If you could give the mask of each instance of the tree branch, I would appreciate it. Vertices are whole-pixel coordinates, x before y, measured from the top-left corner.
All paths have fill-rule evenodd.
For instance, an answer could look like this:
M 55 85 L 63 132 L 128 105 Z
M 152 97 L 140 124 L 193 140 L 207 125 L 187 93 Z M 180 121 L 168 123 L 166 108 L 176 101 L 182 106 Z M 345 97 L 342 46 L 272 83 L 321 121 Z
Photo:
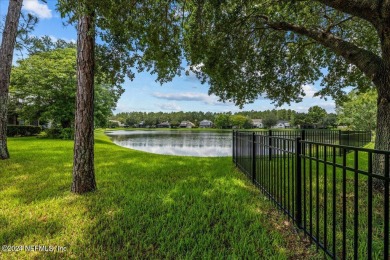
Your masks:
M 330 49 L 337 54 L 344 58 L 347 62 L 356 66 L 368 77 L 373 80 L 382 62 L 381 58 L 372 52 L 359 47 L 334 35 L 329 32 L 322 30 L 318 30 L 310 29 L 300 26 L 292 24 L 285 22 L 273 22 L 268 20 L 268 17 L 264 16 L 260 16 L 264 21 L 265 25 L 274 30 L 291 31 L 303 36 L 309 37 L 317 42 Z
M 345 13 L 355 16 L 359 17 L 372 23 L 376 22 L 378 18 L 378 1 L 372 0 L 315 0 L 315 1 L 323 4 Z
M 348 21 L 353 19 L 355 17 L 351 16 L 343 20 L 336 23 L 334 23 L 328 26 L 326 30 L 326 32 L 330 32 L 331 30 L 332 29 Z

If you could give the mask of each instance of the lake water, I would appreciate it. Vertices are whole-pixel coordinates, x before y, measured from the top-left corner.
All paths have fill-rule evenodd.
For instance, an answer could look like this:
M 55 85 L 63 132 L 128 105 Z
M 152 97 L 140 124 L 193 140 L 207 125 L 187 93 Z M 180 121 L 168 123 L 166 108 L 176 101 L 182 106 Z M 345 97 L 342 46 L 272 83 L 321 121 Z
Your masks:
M 205 157 L 232 156 L 232 133 L 228 132 L 215 132 L 193 131 L 177 131 L 173 130 L 169 131 L 161 131 L 157 130 L 149 131 L 126 131 L 121 130 L 117 131 L 111 131 L 106 133 L 114 143 L 120 146 L 133 149 L 157 154 L 178 155 Z

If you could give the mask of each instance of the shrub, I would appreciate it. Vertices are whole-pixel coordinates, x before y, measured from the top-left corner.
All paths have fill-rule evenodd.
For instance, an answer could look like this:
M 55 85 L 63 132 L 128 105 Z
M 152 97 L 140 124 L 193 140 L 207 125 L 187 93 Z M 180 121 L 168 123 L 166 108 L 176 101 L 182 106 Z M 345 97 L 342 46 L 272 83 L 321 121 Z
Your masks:
M 39 126 L 25 125 L 8 125 L 7 128 L 7 136 L 11 137 L 16 136 L 27 136 L 38 135 L 42 130 L 43 129 Z
M 74 139 L 74 129 L 72 128 L 50 128 L 45 130 L 46 136 L 47 138 L 58 139 L 65 139 L 67 140 Z
M 108 126 L 110 128 L 115 128 L 119 127 L 119 124 L 120 123 L 116 122 L 109 121 Z

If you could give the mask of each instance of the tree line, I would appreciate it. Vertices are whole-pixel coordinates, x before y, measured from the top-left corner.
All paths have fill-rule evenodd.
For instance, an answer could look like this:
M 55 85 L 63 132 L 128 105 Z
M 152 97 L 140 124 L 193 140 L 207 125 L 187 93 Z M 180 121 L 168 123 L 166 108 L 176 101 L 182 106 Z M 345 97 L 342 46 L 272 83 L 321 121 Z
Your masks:
M 177 126 L 183 121 L 189 121 L 198 126 L 202 120 L 211 120 L 217 128 L 228 128 L 234 126 L 241 128 L 253 128 L 252 119 L 262 119 L 265 128 L 270 128 L 276 124 L 278 120 L 288 121 L 292 126 L 306 128 L 324 128 L 335 127 L 337 124 L 337 116 L 333 113 L 327 113 L 326 110 L 318 106 L 309 107 L 308 113 L 299 113 L 290 109 L 276 109 L 261 111 L 242 111 L 233 113 L 231 112 L 207 112 L 197 111 L 185 112 L 181 111 L 177 112 L 121 112 L 109 118 L 112 120 L 119 121 L 123 124 L 130 127 L 139 126 L 142 121 L 142 126 L 153 127 L 160 123 L 168 121 L 172 126 Z

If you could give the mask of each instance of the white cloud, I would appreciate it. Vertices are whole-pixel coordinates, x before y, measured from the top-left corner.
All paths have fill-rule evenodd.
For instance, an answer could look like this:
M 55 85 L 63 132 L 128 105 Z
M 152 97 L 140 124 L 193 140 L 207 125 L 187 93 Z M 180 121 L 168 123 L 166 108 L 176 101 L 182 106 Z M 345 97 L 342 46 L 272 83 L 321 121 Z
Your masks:
M 75 39 L 61 38 L 61 40 L 63 40 L 70 43 L 76 43 L 76 40 Z M 50 38 L 53 42 L 56 42 L 60 39 L 56 37 L 56 36 L 51 35 L 49 36 Z
M 196 82 L 200 82 L 200 80 L 199 80 L 194 72 L 194 71 L 199 72 L 201 72 L 201 70 L 204 65 L 205 64 L 201 63 L 200 64 L 189 66 L 188 65 L 185 69 L 185 73 L 186 72 L 184 76 L 183 75 L 179 77 L 185 78 L 184 79 L 185 81 Z
M 202 93 L 191 92 L 177 93 L 164 93 L 156 92 L 152 94 L 152 95 L 157 98 L 161 99 L 179 101 L 199 101 L 204 103 L 208 105 L 226 105 L 230 103 L 225 103 L 218 101 L 218 97 L 214 95 L 209 96 L 209 95 Z
M 58 38 L 54 36 L 50 35 L 49 38 L 52 40 L 50 41 L 57 42 L 58 40 Z
M 311 99 L 313 100 L 307 100 L 303 103 L 296 103 L 289 106 L 286 105 L 281 107 L 280 109 L 291 109 L 297 112 L 302 113 L 307 113 L 309 108 L 314 106 L 318 106 L 326 110 L 328 114 L 329 113 L 334 113 L 335 111 L 335 102 L 332 100 L 324 101 L 326 100 L 315 100 Z
M 23 3 L 23 10 L 30 12 L 35 15 L 39 18 L 44 19 L 48 19 L 52 17 L 52 10 L 49 9 L 46 3 L 39 3 L 38 0 L 24 0 Z
M 302 88 L 303 89 L 305 94 L 306 94 L 305 98 L 310 97 L 308 98 L 313 98 L 314 94 L 317 92 L 313 85 L 307 84 L 308 85 L 303 85 Z
M 311 107 L 309 106 L 295 106 L 292 108 L 290 108 L 297 112 L 302 113 L 307 113 L 309 108 Z
M 163 110 L 175 111 L 179 111 L 182 110 L 180 106 L 175 103 L 165 103 L 163 104 L 159 104 L 158 107 Z
M 333 113 L 335 112 L 335 108 L 336 106 L 334 101 L 332 100 L 324 101 L 324 100 L 320 102 L 316 102 L 316 104 L 312 104 L 314 105 L 312 106 L 317 105 L 323 108 L 329 113 Z

